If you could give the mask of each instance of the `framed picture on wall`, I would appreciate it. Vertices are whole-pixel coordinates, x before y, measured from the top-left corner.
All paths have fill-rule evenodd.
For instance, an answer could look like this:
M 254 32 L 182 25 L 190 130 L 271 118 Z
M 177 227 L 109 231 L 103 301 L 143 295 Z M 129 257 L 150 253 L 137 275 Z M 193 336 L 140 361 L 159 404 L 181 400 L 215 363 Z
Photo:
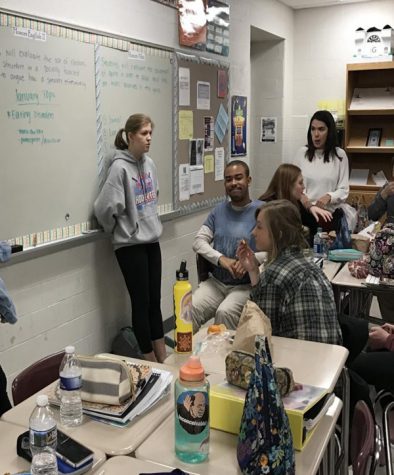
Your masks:
M 246 156 L 247 142 L 246 138 L 247 136 L 247 97 L 243 96 L 232 96 L 231 101 L 231 156 Z
M 368 132 L 367 143 L 366 141 L 366 146 L 372 147 L 376 147 L 380 146 L 382 132 L 382 128 L 370 128 Z

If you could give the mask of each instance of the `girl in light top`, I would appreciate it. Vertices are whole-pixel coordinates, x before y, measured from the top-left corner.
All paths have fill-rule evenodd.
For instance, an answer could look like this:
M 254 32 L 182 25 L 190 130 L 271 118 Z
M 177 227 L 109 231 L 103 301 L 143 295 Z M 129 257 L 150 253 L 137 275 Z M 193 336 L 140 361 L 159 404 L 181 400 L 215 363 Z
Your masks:
M 305 196 L 302 200 L 306 207 L 313 205 L 329 211 L 333 214 L 333 219 L 328 222 L 320 222 L 325 231 L 336 230 L 343 212 L 340 206 L 348 199 L 349 189 L 349 164 L 345 151 L 337 146 L 337 136 L 335 123 L 332 114 L 324 109 L 314 113 L 310 121 L 307 136 L 308 144 L 297 151 L 294 162 L 301 170 L 304 178 L 305 190 Z
M 147 360 L 163 362 L 166 356 L 161 309 L 160 305 L 161 295 L 161 277 L 162 267 L 160 246 L 158 241 L 163 229 L 157 211 L 158 193 L 158 184 L 156 167 L 153 161 L 147 154 L 151 144 L 153 125 L 152 120 L 144 114 L 134 114 L 128 118 L 125 127 L 119 130 L 115 139 L 116 152 L 111 162 L 106 180 L 94 206 L 95 215 L 105 231 L 111 233 L 116 256 L 131 298 L 132 308 L 132 322 L 134 331 L 141 350 Z
M 311 246 L 313 241 L 313 237 L 317 231 L 319 219 L 328 222 L 333 218 L 330 212 L 310 203 L 304 193 L 305 187 L 301 169 L 296 165 L 284 163 L 277 168 L 266 191 L 260 196 L 259 200 L 265 202 L 281 199 L 287 199 L 298 207 L 301 215 L 302 224 L 309 229 L 309 239 Z

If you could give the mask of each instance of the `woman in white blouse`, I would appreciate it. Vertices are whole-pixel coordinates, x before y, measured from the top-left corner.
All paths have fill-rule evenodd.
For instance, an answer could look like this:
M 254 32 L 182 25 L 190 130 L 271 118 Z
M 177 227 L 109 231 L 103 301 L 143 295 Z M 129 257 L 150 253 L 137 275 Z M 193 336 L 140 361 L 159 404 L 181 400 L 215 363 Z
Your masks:
M 306 199 L 310 201 L 302 204 L 306 206 L 314 205 L 329 211 L 333 214 L 333 220 L 329 222 L 321 222 L 323 229 L 327 231 L 337 229 L 342 213 L 341 205 L 345 203 L 349 193 L 349 168 L 348 159 L 345 151 L 337 146 L 337 134 L 334 119 L 331 113 L 325 110 L 314 112 L 310 122 L 307 135 L 308 144 L 300 148 L 295 156 L 294 163 L 301 169 L 304 180 Z

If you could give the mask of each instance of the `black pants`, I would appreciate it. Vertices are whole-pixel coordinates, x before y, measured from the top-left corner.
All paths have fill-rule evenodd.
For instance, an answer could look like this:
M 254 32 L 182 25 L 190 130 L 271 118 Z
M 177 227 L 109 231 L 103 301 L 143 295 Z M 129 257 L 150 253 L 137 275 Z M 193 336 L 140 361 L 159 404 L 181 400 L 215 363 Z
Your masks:
M 159 243 L 150 243 L 123 247 L 116 250 L 115 253 L 124 278 L 131 299 L 132 309 L 132 325 L 142 353 L 148 353 L 152 351 L 152 341 L 162 338 L 164 336 L 161 309 L 160 305 L 161 297 L 161 281 L 162 271 L 161 252 Z
M 383 389 L 393 391 L 394 389 L 394 352 L 386 351 L 363 351 L 353 362 L 350 368 L 359 374 L 368 384 L 375 386 L 377 391 Z
M 7 389 L 7 383 L 6 376 L 1 366 L 0 367 L 0 416 L 5 412 L 12 408 L 8 397 L 6 389 Z

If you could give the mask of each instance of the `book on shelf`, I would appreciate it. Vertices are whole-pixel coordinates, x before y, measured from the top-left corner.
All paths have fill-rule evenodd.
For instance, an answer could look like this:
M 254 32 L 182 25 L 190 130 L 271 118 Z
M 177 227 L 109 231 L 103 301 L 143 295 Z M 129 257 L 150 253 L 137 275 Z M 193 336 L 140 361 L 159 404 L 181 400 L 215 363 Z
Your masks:
M 349 111 L 360 110 L 386 109 L 390 109 L 394 107 L 394 89 L 390 87 L 370 88 L 363 88 L 355 87 L 349 108 Z
M 131 398 L 120 405 L 101 404 L 82 400 L 83 413 L 97 420 L 122 426 L 127 424 L 135 418 L 148 410 L 155 405 L 158 401 L 169 393 L 172 378 L 172 374 L 168 371 L 155 368 L 151 368 L 147 365 L 133 363 L 125 361 L 129 367 L 136 387 L 136 391 L 134 399 Z M 59 383 L 51 386 L 47 389 L 48 398 L 50 403 L 56 406 L 60 406 L 60 392 Z

